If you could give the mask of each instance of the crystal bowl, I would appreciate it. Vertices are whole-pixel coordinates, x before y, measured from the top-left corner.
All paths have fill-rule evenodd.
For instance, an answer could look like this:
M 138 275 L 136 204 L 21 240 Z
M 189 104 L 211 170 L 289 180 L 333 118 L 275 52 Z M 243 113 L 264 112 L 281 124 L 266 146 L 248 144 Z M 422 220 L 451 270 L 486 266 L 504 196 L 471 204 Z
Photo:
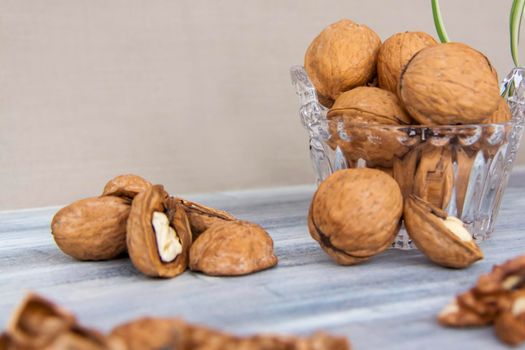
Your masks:
M 512 113 L 512 120 L 506 123 L 492 124 L 426 126 L 405 126 L 351 124 L 340 118 L 326 120 L 327 109 L 319 103 L 315 89 L 302 66 L 293 66 L 291 70 L 292 81 L 300 100 L 300 118 L 310 137 L 309 144 L 311 158 L 317 178 L 318 184 L 332 173 L 341 169 L 361 167 L 377 168 L 390 174 L 397 180 L 404 195 L 411 194 L 426 195 L 433 204 L 446 210 L 448 214 L 460 218 L 478 241 L 484 240 L 490 237 L 518 148 L 524 125 L 525 99 L 525 68 L 514 68 L 501 84 L 501 93 L 506 99 Z M 403 227 L 393 244 L 393 248 L 408 249 L 415 248 Z

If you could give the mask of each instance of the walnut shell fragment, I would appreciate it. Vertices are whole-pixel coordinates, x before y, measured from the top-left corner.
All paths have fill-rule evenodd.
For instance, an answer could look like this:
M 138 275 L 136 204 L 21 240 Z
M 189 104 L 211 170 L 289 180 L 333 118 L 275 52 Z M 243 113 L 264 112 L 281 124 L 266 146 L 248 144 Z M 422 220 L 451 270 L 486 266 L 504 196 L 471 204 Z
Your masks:
M 494 325 L 495 333 L 501 341 L 512 346 L 517 346 L 525 342 L 525 288 L 520 290 L 512 292 L 509 297 L 500 299 L 500 307 L 501 313 L 497 318 Z
M 405 202 L 404 215 L 404 219 L 407 230 L 410 237 L 419 249 L 431 260 L 437 264 L 447 267 L 456 268 L 464 268 L 483 258 L 483 253 L 459 219 L 448 216 L 445 212 L 429 203 L 414 195 L 410 195 Z
M 77 325 L 68 331 L 60 334 L 48 345 L 42 350 L 109 350 L 108 345 L 104 336 L 96 330 L 88 329 L 78 325 Z
M 79 200 L 59 210 L 53 218 L 51 225 L 52 235 L 59 248 L 66 254 L 80 260 L 105 260 L 115 258 L 126 251 L 126 224 L 130 211 L 129 201 L 118 197 L 108 196 L 106 197 L 95 197 Z
M 377 57 L 381 41 L 378 35 L 372 30 L 366 26 L 357 24 L 345 19 L 332 24 L 323 30 L 312 42 L 306 51 L 304 65 L 307 73 L 318 93 L 320 99 L 327 107 L 344 92 L 358 86 L 364 85 L 373 80 L 375 74 Z
M 218 223 L 222 223 L 226 221 L 233 221 L 237 220 L 236 218 L 226 211 L 220 210 L 205 206 L 204 205 L 180 198 L 176 198 L 184 208 L 188 216 L 193 237 L 193 241 L 202 233 L 212 226 Z
M 310 234 L 320 245 L 325 252 L 338 263 L 344 265 L 350 265 L 359 263 L 387 249 L 393 241 L 399 229 L 403 203 L 402 195 L 398 185 L 393 178 L 379 170 L 364 168 L 338 170 L 321 183 L 312 200 L 308 216 L 308 226 Z
M 161 185 L 155 185 L 138 194 L 133 201 L 127 225 L 127 246 L 129 255 L 134 266 L 144 274 L 154 277 L 175 277 L 187 269 L 189 248 L 192 242 L 191 231 L 185 210 L 176 200 L 170 199 Z
M 452 195 L 452 189 L 454 185 L 454 172 L 450 147 L 438 147 L 430 146 L 424 148 L 421 153 L 418 167 L 415 174 L 413 192 L 417 196 L 439 208 L 444 209 L 448 206 Z
M 227 222 L 216 224 L 200 235 L 190 248 L 190 260 L 189 265 L 191 270 L 196 271 L 200 271 L 208 275 L 219 276 L 232 276 L 243 275 L 266 269 L 277 265 L 277 258 L 274 254 L 273 247 L 273 241 L 269 234 L 259 225 L 247 222 L 239 221 L 227 221 Z
M 382 88 L 397 94 L 397 87 L 401 72 L 404 67 L 414 55 L 423 48 L 437 44 L 436 40 L 428 34 L 423 32 L 405 32 L 395 34 L 384 41 L 379 50 L 377 66 L 378 84 Z
M 129 174 L 124 175 L 120 175 L 110 180 L 105 186 L 103 191 L 102 196 L 114 196 L 127 198 L 132 199 L 139 193 L 143 191 L 152 186 L 150 182 L 141 177 L 137 175 Z
M 464 44 L 458 43 L 445 43 L 424 48 L 413 56 L 401 73 L 398 88 L 398 94 L 410 115 L 420 123 L 424 125 L 430 125 L 443 124 L 447 125 L 458 124 L 476 124 L 486 121 L 496 110 L 500 101 L 499 86 L 497 77 L 488 59 L 479 52 Z
M 496 265 L 491 272 L 481 276 L 474 287 L 467 291 L 457 296 L 451 304 L 443 309 L 443 310 L 438 316 L 439 323 L 445 326 L 456 327 L 468 327 L 488 325 L 493 323 L 502 311 L 502 305 L 506 305 L 510 295 L 514 292 L 525 289 L 525 256 L 521 256 L 508 261 L 501 265 Z
M 21 304 L 12 316 L 8 325 L 7 330 L 9 341 L 15 348 L 26 349 L 41 349 L 48 345 L 53 341 L 61 334 L 69 331 L 75 325 L 76 321 L 75 316 L 66 310 L 35 294 L 28 294 L 24 299 Z

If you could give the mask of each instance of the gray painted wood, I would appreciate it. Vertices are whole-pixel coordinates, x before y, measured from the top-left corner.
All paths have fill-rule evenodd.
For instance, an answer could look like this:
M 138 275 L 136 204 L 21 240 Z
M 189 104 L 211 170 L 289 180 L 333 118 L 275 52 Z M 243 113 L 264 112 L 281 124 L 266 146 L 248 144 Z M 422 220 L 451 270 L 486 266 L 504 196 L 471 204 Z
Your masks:
M 240 334 L 256 332 L 305 333 L 321 329 L 348 336 L 356 349 L 462 349 L 503 348 L 493 336 L 490 328 L 467 330 L 444 329 L 436 324 L 435 315 L 456 294 L 473 284 L 479 274 L 489 271 L 494 264 L 525 252 L 525 186 L 525 173 L 520 172 L 511 181 L 512 187 L 507 190 L 493 239 L 482 244 L 486 258 L 468 269 L 460 271 L 441 268 L 430 263 L 417 251 L 391 250 L 362 265 L 347 267 L 335 265 L 310 237 L 306 227 L 306 213 L 314 187 L 307 186 L 190 196 L 193 200 L 228 210 L 238 217 L 260 223 L 267 229 L 274 239 L 279 262 L 276 268 L 244 277 L 228 278 L 209 277 L 189 272 L 170 280 L 150 279 L 137 272 L 126 258 L 104 262 L 78 262 L 61 253 L 55 245 L 49 232 L 49 223 L 57 207 L 6 212 L 0 213 L 0 326 L 5 326 L 10 314 L 26 292 L 30 290 L 43 294 L 75 312 L 81 321 L 105 331 L 119 323 L 143 315 L 180 316 L 188 320 Z

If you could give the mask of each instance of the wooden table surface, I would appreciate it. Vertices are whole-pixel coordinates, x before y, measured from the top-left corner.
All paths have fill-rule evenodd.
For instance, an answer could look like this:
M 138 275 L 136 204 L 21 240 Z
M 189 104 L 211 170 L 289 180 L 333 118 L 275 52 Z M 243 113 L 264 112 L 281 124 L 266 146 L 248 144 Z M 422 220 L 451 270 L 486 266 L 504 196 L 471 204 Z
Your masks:
M 494 338 L 491 328 L 459 330 L 441 328 L 435 321 L 436 314 L 457 293 L 470 287 L 481 273 L 489 271 L 493 265 L 525 252 L 525 173 L 514 174 L 505 196 L 493 239 L 482 243 L 486 258 L 467 270 L 450 270 L 433 265 L 418 251 L 390 250 L 361 265 L 346 267 L 335 265 L 309 235 L 306 226 L 306 213 L 314 187 L 306 186 L 236 192 L 226 192 L 189 197 L 205 204 L 225 209 L 240 218 L 257 222 L 266 228 L 273 237 L 279 264 L 273 269 L 243 277 L 220 278 L 189 272 L 170 280 L 150 279 L 137 272 L 127 258 L 103 262 L 80 262 L 62 254 L 54 244 L 49 228 L 50 220 L 58 207 L 0 212 L 0 326 L 4 328 L 10 314 L 27 291 L 35 291 L 58 302 L 76 313 L 81 322 L 105 331 L 122 322 L 142 315 L 179 316 L 189 320 L 240 334 L 256 332 L 272 332 L 302 334 L 321 329 L 348 336 L 355 349 L 458 349 L 505 348 Z

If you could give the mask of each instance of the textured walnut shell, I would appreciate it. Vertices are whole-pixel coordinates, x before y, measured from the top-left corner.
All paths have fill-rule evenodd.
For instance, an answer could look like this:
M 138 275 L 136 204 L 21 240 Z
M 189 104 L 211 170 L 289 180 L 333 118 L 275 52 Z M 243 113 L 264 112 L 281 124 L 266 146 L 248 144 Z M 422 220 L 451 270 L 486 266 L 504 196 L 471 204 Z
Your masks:
M 185 210 L 174 200 L 169 198 L 161 185 L 155 185 L 137 195 L 133 201 L 132 206 L 127 225 L 127 246 L 129 255 L 134 266 L 140 271 L 148 276 L 157 277 L 174 277 L 180 274 L 186 270 L 188 262 L 188 256 L 189 248 L 192 242 L 191 231 Z M 182 251 L 172 262 L 166 263 L 161 260 L 158 251 L 156 237 L 152 224 L 152 219 L 154 211 L 166 213 L 170 221 L 170 226 L 174 228 L 182 244 Z
M 423 32 L 405 32 L 395 34 L 388 38 L 381 46 L 379 50 L 377 66 L 378 83 L 380 88 L 388 90 L 397 94 L 397 87 L 401 72 L 404 67 L 415 54 L 424 48 L 432 45 L 437 44 L 436 40 L 428 34 Z
M 233 221 L 237 220 L 236 218 L 227 212 L 202 205 L 188 200 L 177 198 L 184 208 L 188 216 L 193 237 L 194 240 L 203 232 L 212 226 L 218 223 L 222 223 L 226 221 Z
M 363 168 L 338 170 L 322 182 L 314 195 L 310 208 L 308 218 L 308 225 L 310 233 L 325 251 L 329 255 L 339 264 L 348 265 L 359 263 L 387 249 L 393 241 L 398 231 L 403 204 L 403 199 L 399 187 L 393 178 L 379 170 Z
M 448 124 L 475 124 L 486 121 L 496 110 L 500 100 L 498 80 L 487 58 L 477 51 L 464 44 L 456 43 L 446 43 L 432 46 L 423 49 L 413 56 L 402 72 L 398 86 L 398 94 L 410 115 L 420 123 L 425 125 Z
M 105 260 L 115 258 L 126 251 L 126 224 L 130 211 L 130 206 L 128 200 L 118 197 L 110 196 L 106 197 L 96 197 L 79 200 L 59 210 L 53 218 L 51 225 L 52 235 L 59 248 L 66 254 L 80 260 Z
M 330 102 L 338 98 L 340 94 L 355 87 L 364 85 L 372 80 L 375 74 L 377 57 L 381 41 L 378 35 L 372 30 L 366 26 L 357 24 L 349 20 L 341 20 L 325 28 L 313 41 L 308 48 L 305 55 L 305 69 L 318 93 L 320 100 L 329 106 Z
M 225 276 L 245 275 L 272 267 L 277 264 L 277 258 L 274 254 L 273 247 L 273 241 L 269 234 L 259 225 L 247 222 L 239 221 L 227 221 L 213 226 L 200 235 L 198 239 L 192 244 L 190 251 L 190 268 L 195 271 L 200 271 L 208 275 Z
M 150 182 L 139 176 L 131 174 L 124 175 L 120 175 L 110 180 L 105 186 L 103 191 L 102 196 L 115 196 L 128 198 L 132 199 L 139 193 L 152 186 Z
M 446 146 L 442 147 L 435 147 L 429 144 L 427 147 L 423 148 L 414 180 L 414 194 L 438 208 L 445 209 L 448 205 L 450 201 L 454 184 L 454 172 L 450 148 Z
M 360 159 L 367 161 L 367 166 L 391 167 L 394 159 L 402 156 L 410 149 L 399 140 L 405 136 L 403 131 L 389 127 L 389 125 L 409 125 L 412 121 L 400 104 L 397 96 L 388 91 L 373 87 L 359 87 L 342 94 L 336 101 L 327 115 L 331 137 L 329 143 L 332 148 L 339 147 L 349 163 L 354 162 Z M 343 123 L 342 127 L 348 137 L 344 138 L 340 137 L 338 130 L 338 123 Z
M 522 303 L 525 299 L 525 288 L 512 293 L 508 299 L 502 299 L 500 304 L 501 312 L 494 324 L 495 333 L 500 340 L 509 345 L 517 346 L 525 342 L 525 311 L 515 314 L 513 311 L 513 307 L 518 301 L 519 298 Z
M 21 349 L 40 349 L 50 344 L 59 335 L 72 329 L 76 321 L 75 317 L 66 310 L 35 294 L 28 294 L 12 316 L 7 327 L 7 331 L 12 344 Z
M 445 212 L 418 197 L 412 195 L 405 199 L 404 220 L 409 235 L 417 247 L 431 260 L 437 264 L 447 267 L 456 268 L 464 268 L 483 258 L 483 253 L 474 241 L 463 241 L 446 227 L 443 221 L 447 216 Z
M 113 329 L 108 337 L 108 341 L 112 350 L 137 350 L 160 349 L 188 349 L 184 346 L 188 331 L 188 326 L 183 321 L 176 319 L 144 317 L 118 326 Z
M 327 114 L 327 118 L 342 117 L 349 121 L 359 123 L 397 125 L 411 124 L 412 120 L 400 104 L 400 102 L 395 94 L 389 91 L 374 87 L 358 87 L 340 94 Z

